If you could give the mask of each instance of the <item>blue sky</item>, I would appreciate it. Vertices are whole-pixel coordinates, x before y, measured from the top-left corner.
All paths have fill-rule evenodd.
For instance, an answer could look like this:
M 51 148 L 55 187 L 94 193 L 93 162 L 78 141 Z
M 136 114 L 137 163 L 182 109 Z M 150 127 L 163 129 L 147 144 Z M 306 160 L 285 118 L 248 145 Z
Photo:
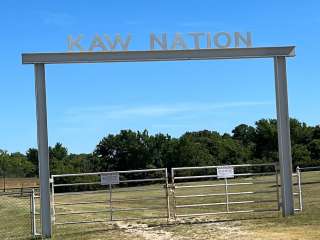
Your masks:
M 189 32 L 252 32 L 253 47 L 270 46 L 297 45 L 296 57 L 288 59 L 287 66 L 289 86 L 289 104 L 290 115 L 311 125 L 319 124 L 319 101 L 320 77 L 318 56 L 320 52 L 320 1 L 159 1 L 17 1 L 9 0 L 0 2 L 0 28 L 1 67 L 0 76 L 1 87 L 0 102 L 0 149 L 25 152 L 27 148 L 36 146 L 36 127 L 33 66 L 21 64 L 21 52 L 67 52 L 67 36 L 83 34 L 87 43 L 97 34 L 115 36 L 118 32 L 123 36 L 131 32 L 132 38 L 129 50 L 149 50 L 149 32 L 159 33 L 166 32 L 170 38 L 176 31 L 186 35 Z M 275 100 L 273 63 L 271 59 L 245 60 L 165 62 L 65 65 L 51 65 L 46 67 L 49 139 L 50 145 L 61 141 L 72 153 L 89 152 L 93 150 L 100 139 L 110 133 L 117 133 L 121 129 L 148 130 L 153 134 L 159 132 L 179 136 L 186 131 L 206 129 L 229 132 L 239 123 L 253 124 L 259 118 L 275 118 Z

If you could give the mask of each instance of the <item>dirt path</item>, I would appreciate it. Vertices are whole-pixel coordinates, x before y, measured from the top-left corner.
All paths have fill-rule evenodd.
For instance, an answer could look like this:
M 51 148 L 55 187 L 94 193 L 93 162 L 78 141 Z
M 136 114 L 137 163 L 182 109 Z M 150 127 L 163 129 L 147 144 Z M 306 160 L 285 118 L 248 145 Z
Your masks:
M 209 219 L 203 218 L 194 219 L 187 224 L 183 224 L 175 225 L 173 229 L 170 229 L 174 232 L 174 236 L 179 236 L 179 239 L 187 240 L 191 239 L 198 240 L 224 240 L 228 239 L 247 240 L 252 239 L 251 236 L 252 235 L 239 221 L 225 222 L 211 222 L 207 220 Z
M 164 230 L 157 229 L 154 227 L 150 227 L 146 224 L 131 223 L 121 222 L 116 222 L 117 226 L 121 229 L 122 229 L 127 233 L 133 234 L 133 235 L 142 237 L 143 239 L 148 240 L 180 240 L 181 238 L 174 237 L 171 233 Z
M 151 227 L 146 224 L 119 222 L 117 224 L 118 227 L 126 233 L 134 235 L 137 239 L 152 240 L 187 240 L 191 239 L 198 240 L 221 240 L 230 239 L 245 240 L 252 239 L 252 233 L 250 233 L 242 226 L 240 222 L 234 221 L 236 222 L 224 222 L 202 223 L 197 223 L 197 222 L 185 224 L 171 225 L 165 228 L 155 227 Z

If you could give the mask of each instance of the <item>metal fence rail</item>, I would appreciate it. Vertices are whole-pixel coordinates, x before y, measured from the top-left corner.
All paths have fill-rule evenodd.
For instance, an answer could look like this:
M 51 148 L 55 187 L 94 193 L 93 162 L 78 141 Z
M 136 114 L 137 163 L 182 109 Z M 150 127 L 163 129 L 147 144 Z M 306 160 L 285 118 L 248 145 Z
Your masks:
M 187 167 L 173 168 L 171 173 L 172 177 L 172 191 L 174 215 L 175 218 L 180 217 L 211 215 L 241 213 L 263 212 L 272 211 L 280 211 L 279 194 L 279 186 L 278 167 L 276 163 L 271 164 L 258 164 L 228 165 L 235 170 L 232 178 L 226 178 L 220 179 L 217 170 L 220 166 Z M 265 172 L 257 171 L 249 172 L 250 168 L 266 168 Z M 197 194 L 183 193 L 180 192 L 187 189 L 193 189 Z M 254 207 L 248 207 L 251 205 L 257 205 Z M 187 202 L 188 199 L 192 199 L 191 201 Z M 260 178 L 264 175 L 264 179 Z M 182 210 L 188 210 L 183 212 Z M 258 197 L 263 196 L 263 198 Z
M 320 166 L 316 166 L 306 167 L 301 167 L 297 166 L 297 170 L 298 169 L 301 171 L 320 171 Z
M 104 222 L 121 220 L 156 219 L 169 219 L 170 217 L 168 176 L 166 168 L 159 169 L 132 170 L 128 171 L 106 172 L 53 175 L 51 179 L 52 191 L 52 211 L 53 223 L 57 225 Z M 119 174 L 119 184 L 110 184 L 107 186 L 101 186 L 100 177 L 104 174 L 109 174 L 114 173 Z M 141 202 L 145 202 L 145 206 L 141 208 Z

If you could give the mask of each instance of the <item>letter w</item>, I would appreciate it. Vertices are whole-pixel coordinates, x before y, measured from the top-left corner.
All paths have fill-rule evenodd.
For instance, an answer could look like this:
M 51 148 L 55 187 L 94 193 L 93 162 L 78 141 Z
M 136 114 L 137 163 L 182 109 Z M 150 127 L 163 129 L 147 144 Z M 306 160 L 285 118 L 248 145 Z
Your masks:
M 123 42 L 120 35 L 118 33 L 116 36 L 113 42 L 111 40 L 109 36 L 105 34 L 104 35 L 106 40 L 109 46 L 110 50 L 115 50 L 118 44 L 120 44 L 122 50 L 128 50 L 128 47 L 131 40 L 131 36 L 130 34 L 127 36 L 125 41 Z

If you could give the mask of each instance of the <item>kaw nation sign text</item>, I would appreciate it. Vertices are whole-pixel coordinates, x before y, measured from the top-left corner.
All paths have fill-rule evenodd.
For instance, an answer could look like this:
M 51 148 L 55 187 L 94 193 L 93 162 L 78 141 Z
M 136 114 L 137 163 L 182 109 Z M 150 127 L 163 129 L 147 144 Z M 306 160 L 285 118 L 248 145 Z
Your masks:
M 149 50 L 171 50 L 200 49 L 204 48 L 208 49 L 213 48 L 227 48 L 252 47 L 252 36 L 251 32 L 242 33 L 238 32 L 231 33 L 225 32 L 209 33 L 211 32 L 190 32 L 185 34 L 179 33 L 170 34 L 164 33 L 159 34 L 151 33 L 149 35 Z M 101 51 L 126 51 L 130 50 L 130 45 L 134 40 L 131 34 L 127 34 L 124 36 L 117 34 L 113 36 L 106 34 L 97 34 L 90 39 L 89 40 L 89 44 L 84 44 L 84 40 L 88 41 L 83 34 L 76 36 L 69 35 L 67 39 L 68 43 L 68 51 L 75 52 L 90 51 L 88 52 Z

